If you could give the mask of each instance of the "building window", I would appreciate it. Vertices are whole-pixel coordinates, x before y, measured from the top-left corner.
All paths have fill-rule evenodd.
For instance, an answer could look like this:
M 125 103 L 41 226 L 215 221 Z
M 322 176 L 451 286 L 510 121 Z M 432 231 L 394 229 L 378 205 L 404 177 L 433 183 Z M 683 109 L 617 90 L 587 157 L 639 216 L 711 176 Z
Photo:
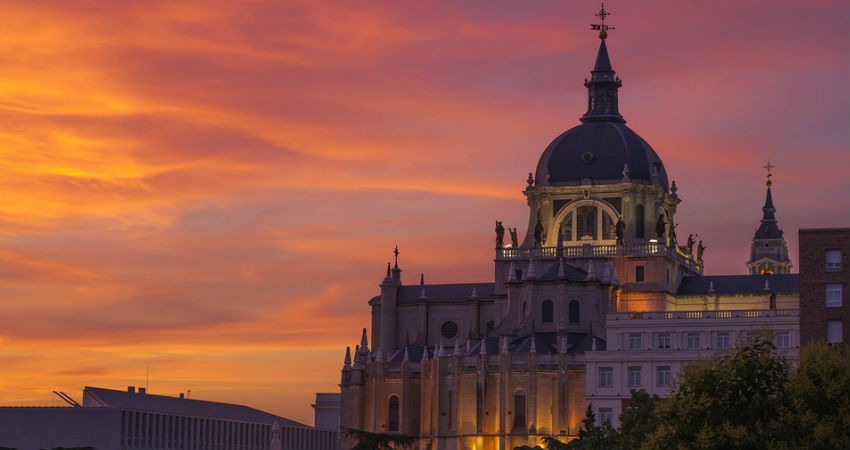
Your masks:
M 825 284 L 826 298 L 826 307 L 842 307 L 842 284 Z
M 640 239 L 645 238 L 644 223 L 645 219 L 644 218 L 644 205 L 640 204 L 636 206 L 635 223 L 635 228 L 636 238 Z
M 611 423 L 613 414 L 612 408 L 599 408 L 599 424 L 600 426 L 606 423 Z
M 580 323 L 580 305 L 578 301 L 573 300 L 569 304 L 569 317 L 568 319 L 570 323 Z
M 442 324 L 441 329 L 441 335 L 446 339 L 452 339 L 457 336 L 458 331 L 458 327 L 456 323 L 452 321 L 447 321 Z
M 838 320 L 828 320 L 827 323 L 827 333 L 826 340 L 828 344 L 834 344 L 843 342 L 843 336 L 842 321 Z
M 388 406 L 388 431 L 393 432 L 399 431 L 400 417 L 400 404 L 399 397 L 395 395 L 389 397 Z
M 641 367 L 628 367 L 628 387 L 634 387 L 641 386 Z
M 613 367 L 599 367 L 599 387 L 613 387 Z
M 598 238 L 597 233 L 597 208 L 594 206 L 579 206 L 576 212 L 577 230 L 577 240 L 595 240 Z
M 686 338 L 686 348 L 691 349 L 696 349 L 700 348 L 700 337 L 699 333 L 687 333 Z
M 827 250 L 825 255 L 826 265 L 826 272 L 837 272 L 841 270 L 841 254 L 840 250 Z
M 641 335 L 636 333 L 628 334 L 628 350 L 639 350 L 642 348 Z
M 730 347 L 730 336 L 729 332 L 716 332 L 716 347 L 720 349 L 725 349 Z
M 645 282 L 645 266 L 636 266 L 635 269 L 635 282 Z
M 515 393 L 514 398 L 514 429 L 524 429 L 526 426 L 526 396 L 524 391 L 520 390 Z
M 657 336 L 657 349 L 667 349 L 671 348 L 671 337 L 670 333 L 659 333 Z
M 777 348 L 790 348 L 791 346 L 790 332 L 786 331 L 780 331 L 775 333 L 775 344 Z
M 483 430 L 484 414 L 484 392 L 483 386 L 479 383 L 476 390 L 476 429 L 479 433 Z
M 656 366 L 656 383 L 658 387 L 669 387 L 671 379 L 671 366 Z
M 544 300 L 541 307 L 541 315 L 542 323 L 553 323 L 554 316 L 553 303 L 551 300 Z

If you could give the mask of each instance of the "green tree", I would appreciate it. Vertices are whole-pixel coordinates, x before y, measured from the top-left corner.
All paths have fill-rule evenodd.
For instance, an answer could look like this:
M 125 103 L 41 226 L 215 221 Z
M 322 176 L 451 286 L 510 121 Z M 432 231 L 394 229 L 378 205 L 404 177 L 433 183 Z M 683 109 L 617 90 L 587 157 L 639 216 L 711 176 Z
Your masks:
M 393 450 L 406 449 L 412 446 L 416 442 L 416 437 L 407 435 L 384 433 L 376 433 L 350 428 L 345 429 L 345 437 L 353 439 L 357 442 L 350 450 Z
M 764 336 L 752 344 L 742 346 L 718 360 L 705 360 L 686 366 L 680 385 L 672 397 L 660 403 L 654 415 L 657 425 L 642 447 L 646 449 L 748 449 L 781 448 L 788 439 L 788 431 L 782 427 L 779 417 L 790 408 L 790 396 L 788 392 L 789 370 L 784 358 L 778 355 L 768 337 Z
M 842 449 L 850 449 L 850 352 L 847 347 L 829 347 L 823 343 L 815 343 L 804 347 L 801 351 L 800 367 L 792 374 L 789 385 L 789 393 L 792 400 L 791 408 L 782 415 L 783 428 L 787 431 L 787 448 L 806 448 L 815 450 Z
M 657 416 L 656 411 L 662 400 L 656 395 L 650 396 L 645 390 L 632 390 L 629 406 L 620 416 L 620 428 L 609 434 L 611 436 L 609 448 L 613 450 L 631 450 L 639 448 L 646 438 L 657 429 Z
M 585 417 L 582 422 L 582 426 L 579 430 L 578 434 L 578 438 L 565 444 L 553 439 L 551 440 L 564 446 L 555 448 L 559 450 L 609 450 L 615 431 L 609 422 L 606 422 L 600 426 L 596 424 L 596 416 L 593 411 L 592 404 L 588 404 L 586 411 Z M 549 440 L 544 440 L 547 444 L 547 448 L 551 449 Z

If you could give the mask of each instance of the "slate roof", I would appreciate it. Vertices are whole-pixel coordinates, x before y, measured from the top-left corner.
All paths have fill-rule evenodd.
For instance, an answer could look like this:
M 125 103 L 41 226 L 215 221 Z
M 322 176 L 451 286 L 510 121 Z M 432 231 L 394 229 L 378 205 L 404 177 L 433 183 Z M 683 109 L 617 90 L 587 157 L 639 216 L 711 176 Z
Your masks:
M 464 301 L 471 298 L 473 289 L 475 289 L 478 298 L 493 298 L 494 287 L 494 283 L 466 283 L 452 284 L 418 285 L 400 286 L 397 298 L 399 302 L 409 302 L 421 300 L 421 294 L 424 287 L 427 300 L 452 301 Z
M 96 404 L 84 406 L 98 406 L 132 410 L 147 411 L 185 416 L 190 416 L 259 423 L 273 424 L 276 420 L 281 426 L 302 427 L 310 428 L 309 426 L 286 418 L 281 417 L 253 408 L 241 405 L 159 395 L 138 393 L 86 386 L 84 390 L 84 397 L 90 396 Z
M 778 293 L 799 293 L 799 274 L 772 274 L 770 275 L 732 275 L 710 276 L 694 276 L 684 278 L 680 284 L 677 294 L 683 296 L 716 294 L 720 295 L 753 294 L 765 294 L 765 281 L 767 281 L 771 292 Z M 708 292 L 709 286 L 713 283 L 714 292 Z

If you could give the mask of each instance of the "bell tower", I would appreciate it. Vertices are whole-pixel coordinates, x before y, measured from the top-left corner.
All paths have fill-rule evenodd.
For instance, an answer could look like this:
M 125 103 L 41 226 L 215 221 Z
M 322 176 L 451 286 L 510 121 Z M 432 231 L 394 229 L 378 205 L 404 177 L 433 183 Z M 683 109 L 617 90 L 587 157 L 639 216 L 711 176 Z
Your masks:
M 766 183 L 767 189 L 765 203 L 763 207 L 763 217 L 751 243 L 751 255 L 746 264 L 750 275 L 767 274 L 789 274 L 792 264 L 788 254 L 787 244 L 783 236 L 783 231 L 779 226 L 775 215 L 776 209 L 773 204 L 771 186 L 772 188 L 772 166 L 769 161 L 764 167 L 767 171 L 767 178 Z

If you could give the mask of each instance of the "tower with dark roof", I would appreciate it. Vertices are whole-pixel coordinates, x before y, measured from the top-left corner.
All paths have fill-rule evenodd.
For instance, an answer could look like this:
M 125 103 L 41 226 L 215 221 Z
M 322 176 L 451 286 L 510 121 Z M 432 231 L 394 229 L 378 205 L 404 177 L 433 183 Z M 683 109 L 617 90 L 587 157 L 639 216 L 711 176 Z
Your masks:
M 760 224 L 754 235 L 751 246 L 750 258 L 746 264 L 751 275 L 764 274 L 790 274 L 792 264 L 788 254 L 787 244 L 783 236 L 783 230 L 778 226 L 772 196 L 772 174 L 770 170 L 773 166 L 768 163 L 765 167 L 768 171 L 766 184 L 767 188 L 765 202 L 762 208 L 763 214 Z

